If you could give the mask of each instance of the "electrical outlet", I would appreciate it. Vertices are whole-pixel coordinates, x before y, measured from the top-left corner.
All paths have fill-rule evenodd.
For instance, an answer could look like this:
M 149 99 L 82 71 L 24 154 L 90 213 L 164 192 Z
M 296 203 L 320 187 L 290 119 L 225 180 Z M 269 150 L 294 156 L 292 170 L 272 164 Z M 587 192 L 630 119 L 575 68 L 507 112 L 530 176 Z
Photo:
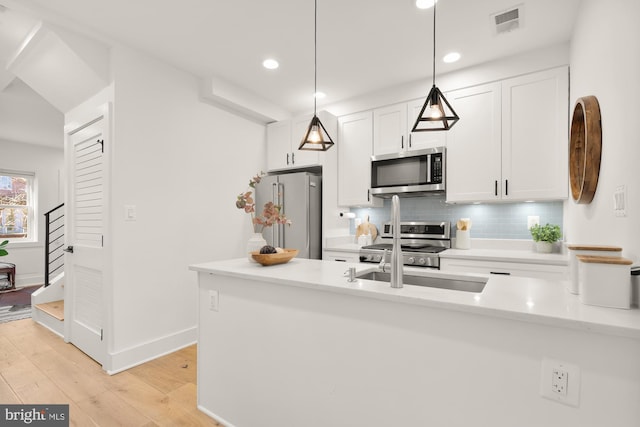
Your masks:
M 557 367 L 552 369 L 552 375 L 551 388 L 552 392 L 563 396 L 567 396 L 568 372 L 559 367 Z
M 540 221 L 540 217 L 538 216 L 528 216 L 527 219 L 527 229 L 529 229 L 535 225 L 539 225 Z
M 219 294 L 217 290 L 210 290 L 209 293 L 210 300 L 209 309 L 212 311 L 219 311 Z
M 580 369 L 575 365 L 560 361 L 547 358 L 544 358 L 542 362 L 540 390 L 540 394 L 544 397 L 571 406 L 578 407 L 580 394 Z

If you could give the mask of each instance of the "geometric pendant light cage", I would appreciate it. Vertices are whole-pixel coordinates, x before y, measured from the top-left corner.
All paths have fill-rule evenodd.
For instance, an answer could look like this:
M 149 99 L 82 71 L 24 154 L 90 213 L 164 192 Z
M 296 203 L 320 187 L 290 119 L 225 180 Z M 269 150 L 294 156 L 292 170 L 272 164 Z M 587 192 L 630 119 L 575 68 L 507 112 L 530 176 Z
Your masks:
M 317 115 L 316 107 L 317 89 L 317 0 L 314 0 L 314 114 L 307 129 L 298 149 L 300 150 L 319 151 L 326 151 L 334 145 L 334 143 L 323 125 Z
M 433 6 L 433 85 L 421 110 L 412 129 L 412 132 L 449 130 L 460 118 L 453 109 L 442 93 L 437 87 L 435 83 L 436 43 L 436 1 Z

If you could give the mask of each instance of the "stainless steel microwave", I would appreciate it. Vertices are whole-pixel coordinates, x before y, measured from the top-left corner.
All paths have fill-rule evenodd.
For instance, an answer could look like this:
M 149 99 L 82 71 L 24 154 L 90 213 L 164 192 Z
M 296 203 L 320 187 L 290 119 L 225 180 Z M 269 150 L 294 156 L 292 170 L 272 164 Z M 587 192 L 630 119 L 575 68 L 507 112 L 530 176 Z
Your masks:
M 440 192 L 445 192 L 446 162 L 446 147 L 441 147 L 432 148 L 391 154 L 380 155 L 371 157 L 371 194 L 378 197 L 388 198 L 395 194 L 404 197 L 409 197 Z

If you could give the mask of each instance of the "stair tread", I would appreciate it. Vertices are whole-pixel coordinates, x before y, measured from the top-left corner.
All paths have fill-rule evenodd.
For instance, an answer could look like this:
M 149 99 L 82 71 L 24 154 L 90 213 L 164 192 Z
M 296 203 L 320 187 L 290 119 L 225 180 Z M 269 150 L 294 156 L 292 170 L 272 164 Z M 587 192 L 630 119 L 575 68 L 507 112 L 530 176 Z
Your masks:
M 34 306 L 38 309 L 54 317 L 59 320 L 64 320 L 64 300 L 60 300 L 56 301 L 53 301 L 45 303 L 37 304 Z

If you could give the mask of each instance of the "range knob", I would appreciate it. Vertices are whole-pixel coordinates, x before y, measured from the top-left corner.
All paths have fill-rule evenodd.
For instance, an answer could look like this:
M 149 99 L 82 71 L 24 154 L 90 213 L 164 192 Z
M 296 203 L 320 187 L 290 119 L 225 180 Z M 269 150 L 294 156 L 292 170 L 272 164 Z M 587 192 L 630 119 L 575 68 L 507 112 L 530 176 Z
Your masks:
M 424 265 L 426 264 L 426 260 L 424 258 L 420 258 L 418 261 L 420 265 Z
M 372 260 L 376 262 L 379 262 L 382 258 L 382 256 L 380 255 L 372 255 Z
M 415 262 L 415 258 L 413 257 L 409 257 L 407 260 L 407 264 L 414 264 Z

